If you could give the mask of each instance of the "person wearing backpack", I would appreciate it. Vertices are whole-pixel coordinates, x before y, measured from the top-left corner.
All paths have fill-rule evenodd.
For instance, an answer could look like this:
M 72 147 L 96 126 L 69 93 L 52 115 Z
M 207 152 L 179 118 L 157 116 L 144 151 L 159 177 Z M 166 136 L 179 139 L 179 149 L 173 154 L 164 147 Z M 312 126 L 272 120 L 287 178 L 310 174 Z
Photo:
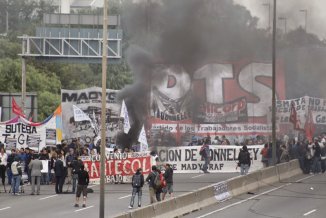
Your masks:
M 138 207 L 142 207 L 141 206 L 142 188 L 144 184 L 144 177 L 142 173 L 142 169 L 140 167 L 132 177 L 132 195 L 129 207 L 129 209 L 132 209 L 134 204 L 134 200 L 137 193 L 138 195 Z
M 166 181 L 165 181 L 163 173 L 158 169 L 157 168 L 157 172 L 159 176 L 159 181 L 161 182 L 154 182 L 157 183 L 156 186 L 155 191 L 156 189 L 156 199 L 159 203 L 161 200 L 161 194 L 163 191 L 163 189 L 166 185 Z
M 12 185 L 11 183 L 12 189 L 12 194 L 15 195 L 20 195 L 19 192 L 19 188 L 21 180 L 22 175 L 22 171 L 20 161 L 19 163 L 19 158 L 17 155 L 14 159 L 13 163 L 11 165 L 11 170 L 13 175 L 12 176 Z
M 152 166 L 152 172 L 147 176 L 146 181 L 148 183 L 149 187 L 149 192 L 150 202 L 151 204 L 156 202 L 156 191 L 158 184 L 159 178 L 159 174 L 157 172 L 157 168 L 156 166 Z
M 241 172 L 240 170 L 241 175 L 247 175 L 250 167 L 251 163 L 250 153 L 249 153 L 246 145 L 243 145 L 242 150 L 241 148 L 240 152 L 238 156 L 238 159 L 240 167 Z

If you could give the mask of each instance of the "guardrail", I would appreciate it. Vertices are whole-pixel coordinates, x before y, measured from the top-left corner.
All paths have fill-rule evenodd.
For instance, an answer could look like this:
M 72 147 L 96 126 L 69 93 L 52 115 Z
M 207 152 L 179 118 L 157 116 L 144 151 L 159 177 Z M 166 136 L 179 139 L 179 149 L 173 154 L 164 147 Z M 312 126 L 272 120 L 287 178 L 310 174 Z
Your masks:
M 245 176 L 240 176 L 221 182 L 204 187 L 193 192 L 187 193 L 174 198 L 155 203 L 129 212 L 118 215 L 116 218 L 135 218 L 154 217 L 159 218 L 176 217 L 199 210 L 202 208 L 224 201 L 231 198 L 263 187 L 292 177 L 296 175 L 302 174 L 298 160 L 292 160 L 292 161 L 276 165 L 276 166 L 266 168 L 252 172 Z

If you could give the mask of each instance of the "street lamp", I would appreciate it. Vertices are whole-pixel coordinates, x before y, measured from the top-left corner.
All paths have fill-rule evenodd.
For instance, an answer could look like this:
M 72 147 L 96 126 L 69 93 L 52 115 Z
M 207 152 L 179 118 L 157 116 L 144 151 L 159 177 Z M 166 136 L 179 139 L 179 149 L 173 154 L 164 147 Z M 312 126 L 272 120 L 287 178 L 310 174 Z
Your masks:
M 270 17 L 270 5 L 271 7 L 270 3 L 264 3 L 262 4 L 263 6 L 268 8 L 268 30 L 272 29 L 271 28 Z
M 287 18 L 285 17 L 280 17 L 277 19 L 284 21 L 284 35 L 286 35 L 287 31 Z
M 305 22 L 304 25 L 305 31 L 307 31 L 307 16 L 308 10 L 306 9 L 301 9 L 300 12 L 304 13 L 305 18 Z

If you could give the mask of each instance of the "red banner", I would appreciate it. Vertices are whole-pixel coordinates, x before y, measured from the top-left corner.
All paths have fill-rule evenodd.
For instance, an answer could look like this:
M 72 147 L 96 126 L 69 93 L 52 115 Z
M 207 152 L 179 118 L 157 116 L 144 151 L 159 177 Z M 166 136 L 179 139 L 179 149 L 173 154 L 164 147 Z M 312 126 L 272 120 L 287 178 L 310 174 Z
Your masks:
M 148 174 L 151 170 L 151 156 L 147 156 L 143 157 L 132 158 L 120 159 L 116 159 L 106 160 L 105 167 L 106 176 L 118 175 L 125 176 L 131 176 L 136 172 L 138 168 L 142 168 L 143 172 L 143 174 Z M 86 160 L 87 161 L 83 161 L 85 168 L 89 173 L 90 179 L 96 179 L 100 178 L 100 161 L 96 161 Z

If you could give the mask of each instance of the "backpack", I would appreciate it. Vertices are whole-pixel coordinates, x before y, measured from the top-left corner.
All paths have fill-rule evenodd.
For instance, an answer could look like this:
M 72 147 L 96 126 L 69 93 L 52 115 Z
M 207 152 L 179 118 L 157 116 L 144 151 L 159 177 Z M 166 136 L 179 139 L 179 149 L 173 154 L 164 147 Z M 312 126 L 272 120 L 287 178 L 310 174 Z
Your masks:
M 132 181 L 132 186 L 135 187 L 141 187 L 141 174 L 135 174 Z
M 154 173 L 155 177 L 153 185 L 154 189 L 158 189 L 161 188 L 162 184 L 161 182 L 160 175 L 159 173 Z
M 268 158 L 268 149 L 267 148 L 263 148 L 261 151 L 261 153 L 264 158 Z
M 165 179 L 163 175 L 164 174 L 160 174 L 161 188 L 167 187 L 166 186 L 167 184 Z
M 248 152 L 240 151 L 239 155 L 239 159 L 238 159 L 240 164 L 250 164 L 250 157 Z

